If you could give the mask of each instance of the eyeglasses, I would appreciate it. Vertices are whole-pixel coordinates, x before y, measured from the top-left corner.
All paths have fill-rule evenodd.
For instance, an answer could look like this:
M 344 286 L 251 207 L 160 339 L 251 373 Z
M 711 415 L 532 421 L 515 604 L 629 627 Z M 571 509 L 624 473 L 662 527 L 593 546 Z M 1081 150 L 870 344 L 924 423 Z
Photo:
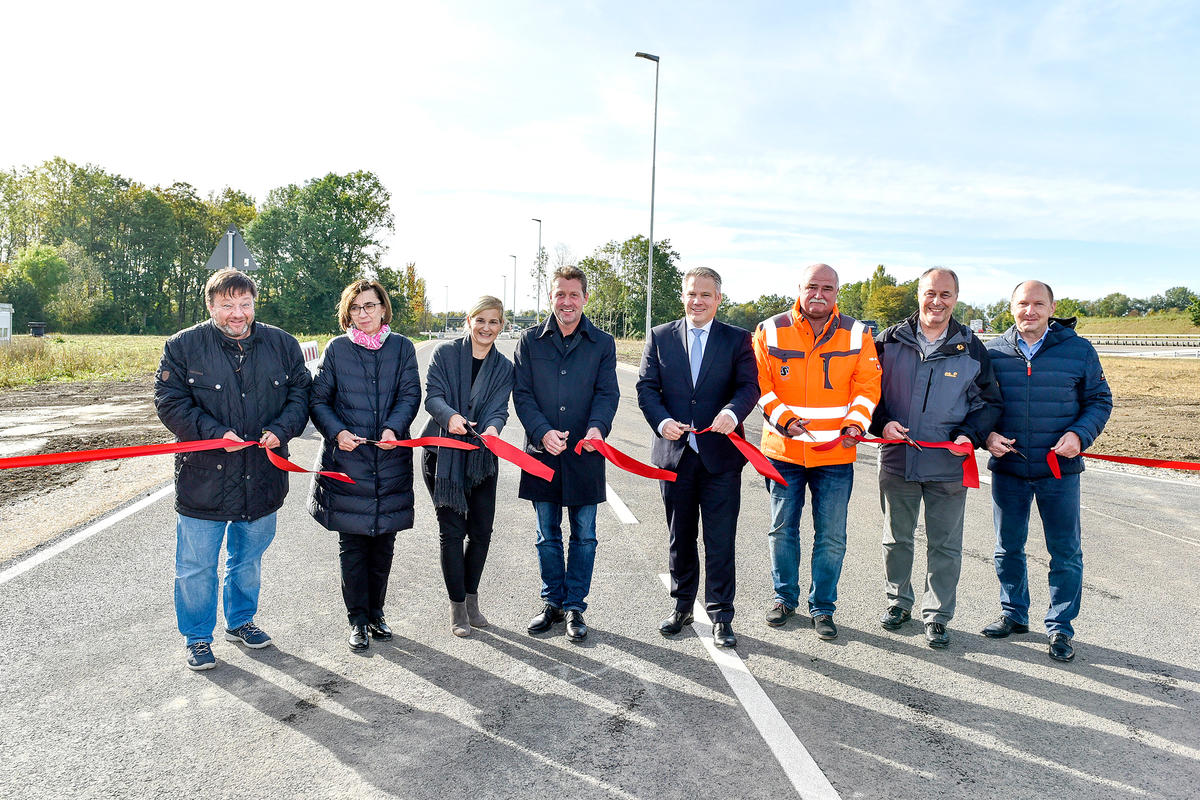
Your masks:
M 352 314 L 357 314 L 363 312 L 370 314 L 374 312 L 377 308 L 381 307 L 382 303 L 370 302 L 358 306 L 357 304 L 349 306 L 349 312 Z

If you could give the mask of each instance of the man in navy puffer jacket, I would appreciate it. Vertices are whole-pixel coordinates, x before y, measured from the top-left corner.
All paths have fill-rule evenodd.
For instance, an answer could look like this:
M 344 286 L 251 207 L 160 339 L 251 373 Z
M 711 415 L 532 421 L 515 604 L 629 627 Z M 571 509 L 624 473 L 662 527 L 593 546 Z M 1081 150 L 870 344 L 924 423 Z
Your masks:
M 1050 558 L 1050 605 L 1045 617 L 1051 659 L 1069 662 L 1074 656 L 1072 623 L 1080 608 L 1083 567 L 1080 518 L 1080 473 L 1085 469 L 1081 454 L 1101 432 L 1112 411 L 1112 397 L 1094 346 L 1073 331 L 1075 320 L 1051 320 L 1055 307 L 1051 287 L 1032 279 L 1015 287 L 1010 306 L 1016 324 L 987 346 L 1003 399 L 1003 414 L 986 444 L 991 456 L 993 510 L 996 533 L 995 568 L 1001 585 L 1001 618 L 984 628 L 982 634 L 996 639 L 1028 631 L 1029 600 L 1025 550 L 1032 501 L 1036 497 Z M 1047 453 L 1054 450 L 1063 476 L 1056 480 L 1048 466 Z

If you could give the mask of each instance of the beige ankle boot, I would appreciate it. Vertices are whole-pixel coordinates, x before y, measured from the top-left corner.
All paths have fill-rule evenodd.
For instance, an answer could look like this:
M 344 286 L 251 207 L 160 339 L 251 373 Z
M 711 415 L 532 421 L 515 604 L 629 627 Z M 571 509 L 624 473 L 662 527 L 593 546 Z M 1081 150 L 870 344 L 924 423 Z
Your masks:
M 480 611 L 478 603 L 478 594 L 467 593 L 465 596 L 465 604 L 469 622 L 471 626 L 479 628 L 484 628 L 488 626 L 488 621 L 484 615 Z
M 465 602 L 455 602 L 451 601 L 451 628 L 452 632 L 455 636 L 464 637 L 470 636 L 472 631 Z

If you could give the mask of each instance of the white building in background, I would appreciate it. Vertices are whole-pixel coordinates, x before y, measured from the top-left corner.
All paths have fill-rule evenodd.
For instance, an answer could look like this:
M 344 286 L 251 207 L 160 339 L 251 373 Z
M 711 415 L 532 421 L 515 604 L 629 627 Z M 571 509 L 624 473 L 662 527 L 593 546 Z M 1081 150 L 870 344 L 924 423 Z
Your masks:
M 13 308 L 12 304 L 0 303 L 0 342 L 6 342 L 11 341 L 12 331 Z

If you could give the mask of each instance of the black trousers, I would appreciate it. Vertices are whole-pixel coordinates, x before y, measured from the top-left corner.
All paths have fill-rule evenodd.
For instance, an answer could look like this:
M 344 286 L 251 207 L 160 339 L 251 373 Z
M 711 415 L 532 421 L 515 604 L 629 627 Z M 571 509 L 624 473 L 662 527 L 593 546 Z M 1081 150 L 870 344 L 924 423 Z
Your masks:
M 449 599 L 453 602 L 464 602 L 466 594 L 477 594 L 490 543 L 494 520 L 497 477 L 495 473 L 466 493 L 468 513 L 464 516 L 447 507 L 435 508 L 439 528 L 440 562 Z M 423 459 L 423 475 L 432 497 L 434 477 L 436 473 L 436 453 L 431 449 L 426 449 Z
M 392 562 L 396 532 L 384 533 L 372 536 L 367 535 L 339 532 L 339 555 L 342 593 L 350 625 L 363 625 L 383 618 L 383 610 Z
M 701 520 L 703 528 L 706 609 L 712 622 L 728 622 L 733 620 L 736 588 L 735 567 L 735 540 L 737 516 L 740 510 L 741 469 L 710 474 L 696 453 L 689 446 L 684 451 L 677 469 L 677 481 L 660 481 L 669 532 L 669 566 L 671 578 L 671 594 L 679 611 L 690 611 L 698 592 L 700 571 L 698 544 Z

